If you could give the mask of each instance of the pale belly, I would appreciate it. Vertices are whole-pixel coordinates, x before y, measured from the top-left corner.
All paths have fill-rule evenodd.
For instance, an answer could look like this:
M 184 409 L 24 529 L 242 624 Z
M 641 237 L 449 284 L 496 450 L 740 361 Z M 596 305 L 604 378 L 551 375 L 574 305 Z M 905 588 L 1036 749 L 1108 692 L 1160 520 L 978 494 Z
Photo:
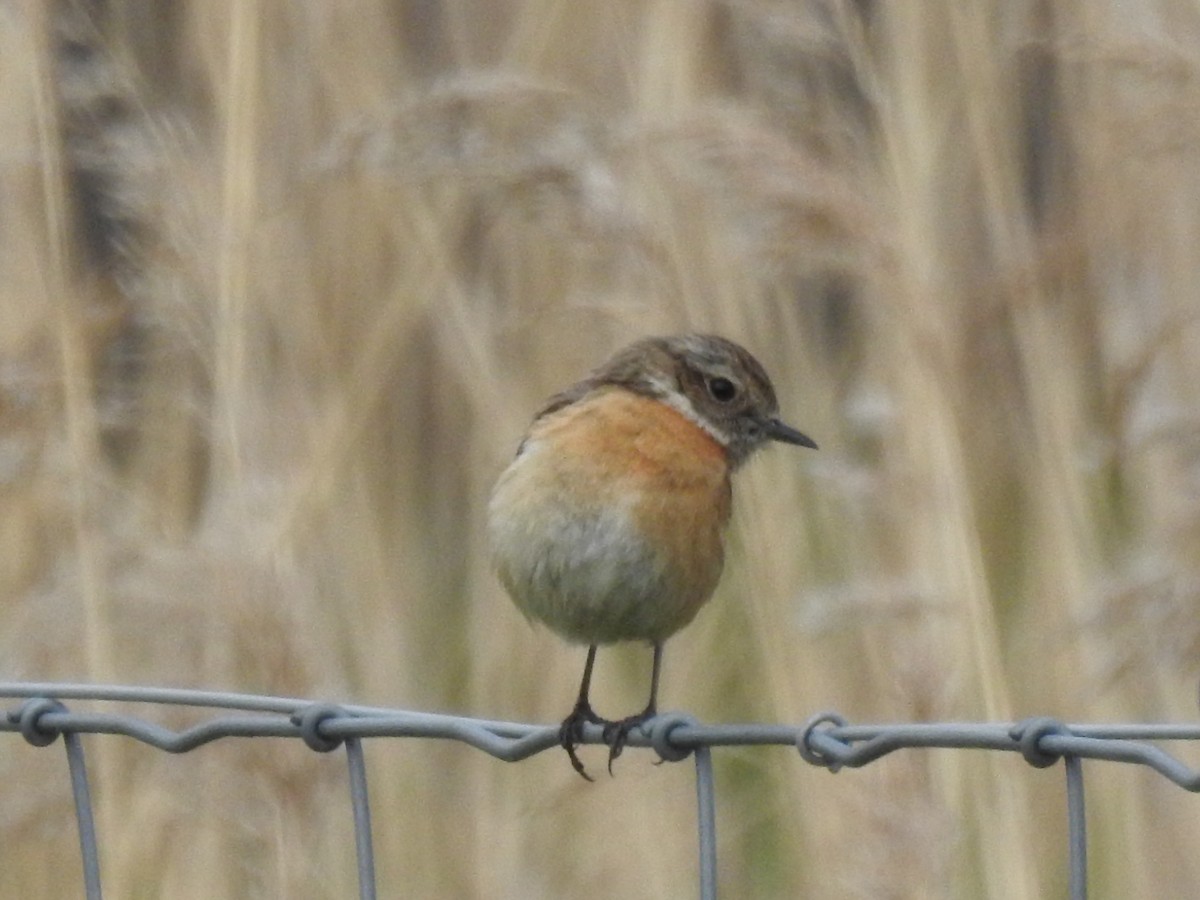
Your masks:
M 711 465 L 691 473 L 675 468 L 665 490 L 633 465 L 621 477 L 600 476 L 588 456 L 548 451 L 547 443 L 533 439 L 499 479 L 489 507 L 488 527 L 496 568 L 502 583 L 523 613 L 575 643 L 600 644 L 626 640 L 662 641 L 691 621 L 715 590 L 723 565 L 723 528 L 728 512 L 728 485 L 723 469 L 715 477 Z

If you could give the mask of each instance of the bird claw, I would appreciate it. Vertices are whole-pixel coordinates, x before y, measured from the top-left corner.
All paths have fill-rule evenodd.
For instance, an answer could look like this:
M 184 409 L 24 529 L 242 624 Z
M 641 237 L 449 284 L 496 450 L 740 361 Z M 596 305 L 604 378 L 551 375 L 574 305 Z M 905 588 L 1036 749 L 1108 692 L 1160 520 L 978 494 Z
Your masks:
M 576 749 L 583 739 L 583 729 L 586 724 L 601 724 L 607 729 L 612 724 L 598 716 L 586 702 L 579 702 L 569 716 L 562 722 L 559 732 L 559 743 L 566 752 L 575 771 L 586 780 L 590 782 L 595 780 L 587 773 L 582 761 L 577 756 Z
M 605 723 L 602 732 L 602 739 L 609 748 L 609 755 L 607 767 L 611 778 L 613 774 L 613 761 L 620 756 L 626 746 L 630 732 L 655 716 L 655 710 L 648 709 L 639 714 L 616 721 Z

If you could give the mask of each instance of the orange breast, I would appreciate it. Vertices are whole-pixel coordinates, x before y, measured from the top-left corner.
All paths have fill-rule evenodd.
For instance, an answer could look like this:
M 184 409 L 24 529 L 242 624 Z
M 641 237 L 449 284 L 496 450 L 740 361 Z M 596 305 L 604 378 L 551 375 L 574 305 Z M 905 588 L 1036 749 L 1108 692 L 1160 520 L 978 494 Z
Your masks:
M 543 558 L 568 561 L 555 567 L 555 585 L 562 597 L 521 597 L 517 594 L 540 595 L 550 590 L 533 576 L 509 575 L 518 604 L 553 628 L 579 640 L 662 639 L 687 624 L 714 591 L 724 565 L 723 531 L 730 514 L 731 495 L 728 461 L 723 447 L 699 425 L 663 402 L 612 387 L 555 412 L 536 422 L 504 491 L 521 500 L 527 516 L 548 519 L 550 506 L 562 537 L 540 532 L 536 539 L 545 544 Z M 601 598 L 589 596 L 587 585 L 597 582 L 594 557 L 605 550 L 592 544 L 573 549 L 567 541 L 587 542 L 599 530 L 576 529 L 574 522 L 606 521 L 604 540 L 621 544 L 621 552 L 631 557 L 630 541 L 642 545 L 645 562 L 624 566 L 618 583 Z M 591 617 L 578 624 L 568 620 L 577 610 L 586 608 L 596 599 L 612 608 L 612 621 L 622 623 L 601 639 L 588 636 Z M 628 526 L 615 536 L 609 510 L 620 510 Z M 573 579 L 570 562 L 576 553 L 580 578 Z
M 706 431 L 677 410 L 655 399 L 611 387 L 548 416 L 533 427 L 530 438 L 554 446 L 553 457 L 573 479 L 581 479 L 566 487 L 606 496 L 614 492 L 633 492 L 648 495 L 652 508 L 645 510 L 648 523 L 656 518 L 663 505 L 683 508 L 698 503 L 706 520 L 715 516 L 723 526 L 729 515 L 729 466 L 724 448 Z

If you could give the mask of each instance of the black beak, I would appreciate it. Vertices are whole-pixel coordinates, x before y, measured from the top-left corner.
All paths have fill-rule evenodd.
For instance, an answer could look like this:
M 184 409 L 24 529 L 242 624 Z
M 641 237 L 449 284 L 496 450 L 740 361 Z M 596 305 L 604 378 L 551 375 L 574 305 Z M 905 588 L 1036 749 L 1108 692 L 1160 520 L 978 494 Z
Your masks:
M 818 446 L 812 439 L 775 418 L 764 421 L 764 432 L 769 439 L 781 442 L 818 450 Z

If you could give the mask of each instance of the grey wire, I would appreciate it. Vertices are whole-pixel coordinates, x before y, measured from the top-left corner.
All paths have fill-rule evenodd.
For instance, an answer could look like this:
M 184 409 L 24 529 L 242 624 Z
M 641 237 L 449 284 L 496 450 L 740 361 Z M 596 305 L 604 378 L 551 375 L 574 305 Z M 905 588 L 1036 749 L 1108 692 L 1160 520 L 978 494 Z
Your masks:
M 700 747 L 695 752 L 699 848 L 700 890 L 701 900 L 717 900 L 716 817 L 715 812 L 715 782 L 710 748 Z
M 1068 809 L 1069 867 L 1069 895 L 1072 900 L 1087 900 L 1087 845 L 1083 769 L 1081 758 L 1067 755 L 1064 760 L 1065 766 Z
M 392 737 L 452 740 L 467 744 L 503 761 L 517 762 L 559 745 L 558 727 L 364 706 L 334 705 L 299 699 L 152 687 L 102 685 L 0 682 L 0 698 L 23 698 L 24 702 L 0 717 L 0 732 L 22 733 L 33 747 L 41 747 L 64 735 L 76 810 L 88 900 L 101 898 L 98 849 L 80 734 L 123 735 L 171 753 L 183 753 L 223 738 L 301 738 L 316 750 L 328 750 L 345 743 L 354 820 L 360 897 L 375 900 L 376 890 L 368 790 L 362 739 Z M 1138 765 L 1151 769 L 1187 791 L 1200 792 L 1200 774 L 1149 741 L 1200 741 L 1200 723 L 1131 723 L 1067 725 L 1044 717 L 1013 724 L 979 723 L 913 723 L 856 726 L 835 713 L 822 713 L 799 725 L 752 723 L 705 726 L 680 713 L 661 716 L 630 732 L 628 746 L 654 747 L 662 758 L 676 760 L 695 754 L 701 898 L 714 900 L 717 890 L 715 795 L 711 748 L 722 746 L 776 746 L 797 748 L 803 761 L 833 771 L 864 766 L 898 750 L 924 748 L 968 749 L 1013 752 L 1039 768 L 1065 760 L 1068 804 L 1070 897 L 1086 900 L 1087 853 L 1082 761 L 1089 759 Z M 231 711 L 177 732 L 133 715 L 69 710 L 56 701 L 79 701 L 166 704 Z M 582 743 L 602 742 L 602 728 L 590 725 L 583 730 Z
M 369 798 L 365 760 L 361 740 L 357 738 L 349 738 L 345 743 L 349 775 L 351 801 L 353 811 L 360 900 L 376 900 L 375 872 Z
M 102 889 L 100 876 L 98 847 L 86 768 L 86 760 L 81 740 L 77 734 L 66 734 L 64 738 L 77 821 L 86 898 L 90 900 L 102 900 Z

